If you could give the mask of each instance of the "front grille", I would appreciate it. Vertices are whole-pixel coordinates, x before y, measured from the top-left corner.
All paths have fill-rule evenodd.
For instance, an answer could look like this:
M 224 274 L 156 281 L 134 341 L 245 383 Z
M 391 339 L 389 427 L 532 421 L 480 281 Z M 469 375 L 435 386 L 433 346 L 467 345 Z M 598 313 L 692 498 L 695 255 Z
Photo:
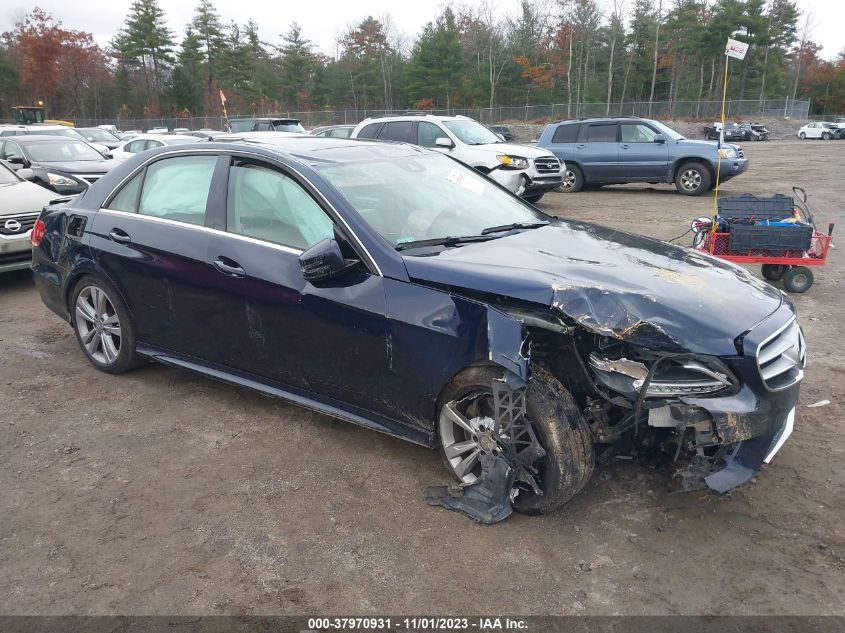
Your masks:
M 736 148 L 737 156 L 740 158 L 744 158 L 744 153 L 741 147 L 740 146 L 736 146 Z
M 535 166 L 539 174 L 558 174 L 560 171 L 560 161 L 553 157 L 542 157 L 534 160 Z
M 86 182 L 92 184 L 101 178 L 103 174 L 78 174 L 77 176 Z
M 793 318 L 759 346 L 757 353 L 757 363 L 764 383 L 768 389 L 774 391 L 786 388 L 800 381 L 803 376 L 803 369 L 806 363 L 806 350 L 805 341 L 797 320 Z
M 25 234 L 32 229 L 34 224 L 38 217 L 37 213 L 33 214 L 25 214 L 6 216 L 0 216 L 0 235 L 12 236 Z

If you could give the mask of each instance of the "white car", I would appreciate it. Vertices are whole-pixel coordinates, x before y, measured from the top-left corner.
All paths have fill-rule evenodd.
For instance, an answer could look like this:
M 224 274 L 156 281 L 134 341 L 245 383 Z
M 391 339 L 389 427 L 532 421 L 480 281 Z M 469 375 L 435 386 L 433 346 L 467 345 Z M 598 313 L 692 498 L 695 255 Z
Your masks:
M 165 145 L 173 145 L 186 144 L 204 141 L 204 139 L 187 135 L 163 134 L 142 134 L 123 141 L 116 149 L 112 151 L 112 155 L 115 160 L 123 161 L 134 155 L 146 150 L 164 146 Z
M 550 151 L 535 147 L 504 142 L 501 137 L 471 118 L 463 116 L 438 116 L 425 113 L 409 113 L 404 115 L 375 117 L 366 119 L 357 125 L 350 138 L 371 139 L 404 142 L 430 148 L 453 157 L 463 163 L 477 169 L 532 204 L 539 201 L 545 193 L 561 186 L 564 164 Z
M 800 128 L 798 135 L 800 139 L 821 139 L 828 140 L 832 139 L 838 126 L 832 123 L 826 122 L 812 122 Z

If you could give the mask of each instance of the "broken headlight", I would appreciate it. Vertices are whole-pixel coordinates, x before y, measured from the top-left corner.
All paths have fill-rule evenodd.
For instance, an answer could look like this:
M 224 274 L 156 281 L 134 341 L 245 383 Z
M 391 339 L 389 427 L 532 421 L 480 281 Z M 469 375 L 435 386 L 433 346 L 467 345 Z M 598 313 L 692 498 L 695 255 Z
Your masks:
M 732 380 L 723 367 L 711 366 L 700 360 L 685 358 L 656 358 L 649 364 L 625 358 L 604 358 L 594 353 L 590 357 L 590 365 L 595 374 L 598 383 L 612 390 L 633 399 L 639 396 L 652 368 L 656 366 L 646 392 L 645 397 L 662 397 L 707 394 L 715 393 L 731 387 Z

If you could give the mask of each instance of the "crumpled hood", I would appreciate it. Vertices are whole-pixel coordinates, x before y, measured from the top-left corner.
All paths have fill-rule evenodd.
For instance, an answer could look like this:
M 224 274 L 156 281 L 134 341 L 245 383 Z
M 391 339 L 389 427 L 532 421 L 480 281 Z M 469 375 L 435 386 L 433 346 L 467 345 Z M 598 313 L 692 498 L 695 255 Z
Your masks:
M 550 306 L 591 331 L 657 350 L 680 351 L 728 356 L 737 354 L 734 340 L 780 308 L 784 294 L 739 267 L 684 247 L 588 223 L 558 220 L 552 225 L 485 242 L 451 248 L 432 256 L 404 256 L 409 276 L 417 282 L 441 285 Z
M 551 151 L 533 146 L 510 143 L 493 143 L 484 145 L 473 145 L 469 147 L 475 151 L 480 150 L 489 152 L 492 154 L 505 154 L 533 159 L 541 157 L 556 157 Z
M 0 217 L 18 214 L 39 212 L 53 199 L 59 195 L 31 182 L 18 182 L 12 184 L 0 186 L 0 199 L 2 203 L 0 207 Z

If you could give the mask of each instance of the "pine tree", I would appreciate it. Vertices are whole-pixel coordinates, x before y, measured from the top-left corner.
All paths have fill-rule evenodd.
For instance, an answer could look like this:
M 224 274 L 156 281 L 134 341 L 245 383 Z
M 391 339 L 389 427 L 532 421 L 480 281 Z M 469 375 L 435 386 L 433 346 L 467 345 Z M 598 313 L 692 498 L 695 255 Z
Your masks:
M 454 98 L 459 94 L 464 74 L 461 62 L 461 54 L 458 29 L 454 12 L 448 6 L 434 23 L 427 23 L 414 47 L 406 69 L 406 89 L 408 98 L 413 102 L 430 98 L 437 106 L 449 108 L 453 105 Z
M 173 63 L 173 53 L 174 45 L 172 33 L 165 23 L 164 12 L 158 4 L 158 0 L 133 0 L 126 22 L 125 35 L 126 53 L 141 65 L 146 83 L 148 104 L 155 103 L 159 114 L 163 112 L 163 76 L 169 65 Z

